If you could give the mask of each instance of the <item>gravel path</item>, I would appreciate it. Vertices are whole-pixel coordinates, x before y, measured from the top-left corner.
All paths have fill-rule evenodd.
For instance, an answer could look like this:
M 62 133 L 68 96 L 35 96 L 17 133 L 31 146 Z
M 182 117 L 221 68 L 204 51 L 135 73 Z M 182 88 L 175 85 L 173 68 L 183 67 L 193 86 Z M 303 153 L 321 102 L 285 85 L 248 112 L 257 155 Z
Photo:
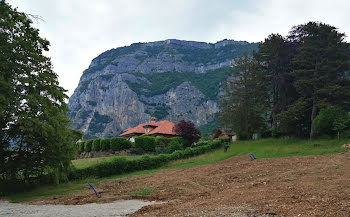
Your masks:
M 112 203 L 97 204 L 93 203 L 81 205 L 32 205 L 24 204 L 10 203 L 6 201 L 0 201 L 0 217 L 20 217 L 24 216 L 29 217 L 72 217 L 70 216 L 79 217 L 92 217 L 96 216 L 105 217 L 114 216 L 112 217 L 124 216 L 135 212 L 144 206 L 151 205 L 158 202 L 143 201 L 139 200 L 119 200 Z

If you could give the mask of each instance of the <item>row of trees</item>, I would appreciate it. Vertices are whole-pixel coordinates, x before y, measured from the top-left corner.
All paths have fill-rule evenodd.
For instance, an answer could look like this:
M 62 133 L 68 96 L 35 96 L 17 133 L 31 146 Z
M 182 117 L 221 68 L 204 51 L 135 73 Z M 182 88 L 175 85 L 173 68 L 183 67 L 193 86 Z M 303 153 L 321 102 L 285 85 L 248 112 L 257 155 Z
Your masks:
M 82 133 L 66 128 L 71 123 L 66 114 L 68 110 L 65 102 L 67 97 L 63 88 L 59 86 L 56 73 L 53 72 L 50 59 L 42 54 L 49 49 L 49 42 L 39 36 L 39 31 L 32 27 L 31 17 L 10 7 L 5 1 L 0 1 L 0 8 L 0 132 L 0 185 L 6 183 L 14 183 L 19 180 L 29 183 L 42 174 L 53 173 L 57 180 L 65 177 L 75 151 L 74 143 L 82 137 Z
M 246 55 L 235 62 L 231 75 L 224 86 L 224 93 L 221 100 L 221 124 L 234 130 L 241 139 L 250 139 L 253 133 L 263 133 L 269 131 L 274 135 L 278 134 L 314 138 L 316 134 L 318 122 L 315 120 L 320 110 L 329 106 L 334 106 L 345 113 L 350 110 L 350 80 L 347 74 L 350 68 L 350 45 L 345 42 L 345 34 L 338 32 L 335 27 L 320 22 L 309 22 L 309 23 L 293 27 L 289 34 L 285 37 L 278 34 L 272 34 L 261 43 L 258 51 L 254 52 L 252 57 Z M 347 124 L 347 117 L 343 117 L 343 122 Z

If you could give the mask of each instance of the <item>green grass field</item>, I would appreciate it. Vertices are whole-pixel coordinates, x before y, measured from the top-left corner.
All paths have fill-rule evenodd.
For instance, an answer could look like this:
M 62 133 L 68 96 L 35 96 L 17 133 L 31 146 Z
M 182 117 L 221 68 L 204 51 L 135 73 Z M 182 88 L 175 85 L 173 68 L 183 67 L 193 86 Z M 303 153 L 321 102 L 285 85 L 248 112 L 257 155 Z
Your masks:
M 261 139 L 263 140 L 249 141 L 241 141 L 231 144 L 227 152 L 223 152 L 223 147 L 212 152 L 191 158 L 174 161 L 166 165 L 156 169 L 140 171 L 105 178 L 81 180 L 55 186 L 50 186 L 44 187 L 28 192 L 11 195 L 9 197 L 12 202 L 21 202 L 26 201 L 40 197 L 45 197 L 55 195 L 62 196 L 84 188 L 88 188 L 87 183 L 92 183 L 96 185 L 107 180 L 139 175 L 151 174 L 163 169 L 175 168 L 185 168 L 199 165 L 208 164 L 224 160 L 237 155 L 247 155 L 252 152 L 256 158 L 268 158 L 293 156 L 316 155 L 339 153 L 348 151 L 340 147 L 342 144 L 350 142 L 347 140 L 314 140 L 286 139 Z M 76 160 L 72 162 L 76 167 L 81 168 L 101 162 L 110 160 L 119 156 L 98 158 Z M 142 156 L 130 156 L 133 158 Z
M 334 153 L 340 153 L 346 151 L 345 149 L 341 148 L 341 145 L 348 142 L 348 140 L 314 140 L 288 139 L 260 139 L 262 140 L 248 141 L 241 141 L 231 144 L 227 152 L 224 152 L 222 148 L 209 153 L 192 158 L 180 160 L 169 163 L 166 167 L 169 168 L 184 168 L 199 165 L 212 163 L 227 159 L 234 156 L 239 155 L 247 155 L 252 152 L 256 158 L 268 158 L 283 157 L 294 156 L 317 155 L 327 154 Z
M 81 169 L 92 166 L 99 163 L 112 161 L 113 159 L 120 158 L 135 159 L 143 157 L 141 156 L 133 155 L 135 156 L 114 156 L 108 157 L 92 158 L 80 159 L 76 160 L 72 160 L 72 163 L 75 168 L 80 169 Z

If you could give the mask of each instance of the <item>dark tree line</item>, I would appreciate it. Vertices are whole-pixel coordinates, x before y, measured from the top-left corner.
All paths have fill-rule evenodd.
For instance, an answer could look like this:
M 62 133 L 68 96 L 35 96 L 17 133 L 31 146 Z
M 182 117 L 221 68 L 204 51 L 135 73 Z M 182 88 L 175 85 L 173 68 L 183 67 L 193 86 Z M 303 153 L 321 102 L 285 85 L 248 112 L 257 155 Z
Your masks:
M 221 123 L 234 129 L 240 138 L 250 139 L 253 133 L 264 133 L 269 132 L 275 135 L 284 135 L 315 138 L 316 134 L 315 120 L 320 110 L 329 106 L 335 106 L 345 111 L 350 111 L 350 80 L 347 74 L 350 68 L 350 49 L 349 44 L 345 42 L 345 34 L 338 32 L 335 27 L 320 22 L 308 22 L 310 23 L 295 26 L 286 37 L 276 34 L 271 34 L 259 45 L 259 49 L 250 57 L 245 56 L 236 61 L 236 65 L 233 69 L 231 75 L 224 86 L 224 92 L 221 102 Z

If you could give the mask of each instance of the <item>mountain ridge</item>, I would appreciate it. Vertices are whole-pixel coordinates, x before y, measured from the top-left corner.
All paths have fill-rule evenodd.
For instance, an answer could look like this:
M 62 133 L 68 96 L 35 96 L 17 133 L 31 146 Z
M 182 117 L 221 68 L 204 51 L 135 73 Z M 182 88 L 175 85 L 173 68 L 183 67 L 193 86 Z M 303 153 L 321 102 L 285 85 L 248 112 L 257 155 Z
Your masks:
M 159 120 L 166 119 L 176 122 L 182 119 L 192 120 L 198 127 L 215 121 L 218 110 L 217 99 L 220 84 L 225 80 L 235 59 L 240 57 L 245 52 L 249 53 L 257 49 L 258 43 L 249 43 L 244 41 L 224 40 L 215 43 L 211 43 L 168 39 L 169 40 L 143 43 L 135 43 L 129 46 L 115 48 L 102 53 L 92 60 L 89 68 L 85 70 L 68 104 L 70 110 L 69 115 L 72 120 L 72 127 L 85 132 L 85 138 L 107 137 L 116 136 L 125 129 L 150 120 L 150 116 L 156 116 Z

